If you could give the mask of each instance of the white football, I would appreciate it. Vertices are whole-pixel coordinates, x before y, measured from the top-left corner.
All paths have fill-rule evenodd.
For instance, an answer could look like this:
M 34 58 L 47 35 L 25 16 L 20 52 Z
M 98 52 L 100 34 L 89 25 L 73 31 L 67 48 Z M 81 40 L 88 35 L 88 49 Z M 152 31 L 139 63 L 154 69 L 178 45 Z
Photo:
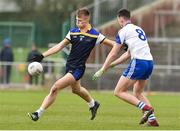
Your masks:
M 32 74 L 32 76 L 41 74 L 43 72 L 43 68 L 41 64 L 42 63 L 37 62 L 33 62 L 29 64 L 28 67 L 28 71 L 31 76 Z

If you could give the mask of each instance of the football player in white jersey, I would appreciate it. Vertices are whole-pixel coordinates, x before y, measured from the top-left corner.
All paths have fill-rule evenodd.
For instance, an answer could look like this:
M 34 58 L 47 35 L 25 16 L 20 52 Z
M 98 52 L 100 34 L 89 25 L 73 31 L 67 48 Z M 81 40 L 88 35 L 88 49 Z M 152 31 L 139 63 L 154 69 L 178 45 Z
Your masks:
M 122 28 L 118 33 L 116 37 L 116 43 L 107 57 L 105 62 L 101 69 L 94 74 L 93 79 L 95 80 L 103 74 L 107 69 L 115 66 L 122 63 L 128 59 L 131 58 L 131 60 L 127 68 L 123 73 L 118 82 L 116 86 L 114 91 L 114 95 L 123 100 L 139 108 L 143 111 L 144 115 L 141 119 L 139 124 L 143 124 L 147 122 L 147 125 L 152 126 L 159 126 L 159 125 L 154 114 L 154 110 L 151 105 L 149 101 L 142 93 L 146 84 L 147 84 L 147 80 L 151 74 L 153 69 L 153 58 L 150 52 L 150 50 L 145 33 L 144 32 L 141 28 L 131 23 L 130 17 L 130 13 L 131 12 L 126 9 L 120 9 L 118 12 L 118 17 L 117 15 L 118 22 Z M 128 46 L 128 50 L 117 59 L 116 58 L 120 49 L 123 45 L 125 42 Z M 127 92 L 130 87 L 133 87 L 133 94 L 131 94 Z

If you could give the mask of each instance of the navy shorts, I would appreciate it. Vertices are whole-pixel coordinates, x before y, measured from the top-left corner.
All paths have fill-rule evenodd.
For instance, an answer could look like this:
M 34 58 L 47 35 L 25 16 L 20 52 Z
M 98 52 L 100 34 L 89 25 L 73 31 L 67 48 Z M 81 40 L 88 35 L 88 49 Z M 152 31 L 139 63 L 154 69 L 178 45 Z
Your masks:
M 145 80 L 149 78 L 149 77 L 152 73 L 153 69 L 153 65 L 154 65 L 152 60 L 144 60 L 136 59 L 132 59 L 129 64 L 127 69 L 124 70 L 123 75 L 124 76 L 130 79 L 137 80 Z
M 77 81 L 83 77 L 81 76 L 83 76 L 85 71 L 85 67 L 73 67 L 69 65 L 66 65 L 66 73 L 71 73 L 75 79 Z

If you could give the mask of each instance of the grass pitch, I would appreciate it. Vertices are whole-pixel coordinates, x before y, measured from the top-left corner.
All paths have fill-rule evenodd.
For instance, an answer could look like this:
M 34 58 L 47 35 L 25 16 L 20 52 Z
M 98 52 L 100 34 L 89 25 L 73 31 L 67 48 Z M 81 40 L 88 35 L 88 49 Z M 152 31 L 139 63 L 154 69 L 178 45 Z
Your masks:
M 97 115 L 96 119 L 92 121 L 90 119 L 90 113 L 87 104 L 77 96 L 73 94 L 69 91 L 60 92 L 57 98 L 55 103 L 43 114 L 39 121 L 35 122 L 32 121 L 28 118 L 27 113 L 36 110 L 40 105 L 45 96 L 48 94 L 48 91 L 40 90 L 36 91 L 28 90 L 24 91 L 4 90 L 0 90 L 0 130 L 49 130 L 112 130 L 160 130 L 164 129 L 169 130 L 180 130 L 180 94 L 169 94 L 161 93 L 155 94 L 148 96 L 153 106 L 160 125 L 160 127 L 150 127 L 142 126 L 138 124 L 142 114 L 137 108 L 126 103 L 120 100 L 113 96 L 112 92 L 91 92 L 92 96 L 101 102 L 101 105 Z

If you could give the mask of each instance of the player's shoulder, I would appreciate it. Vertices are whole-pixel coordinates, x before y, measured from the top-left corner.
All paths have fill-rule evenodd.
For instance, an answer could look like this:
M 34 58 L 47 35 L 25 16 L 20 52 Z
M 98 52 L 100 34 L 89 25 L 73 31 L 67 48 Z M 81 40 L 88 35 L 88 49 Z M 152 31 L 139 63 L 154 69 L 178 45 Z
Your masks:
M 95 35 L 99 36 L 98 35 L 100 34 L 96 29 L 92 27 L 88 32 L 88 34 Z M 70 33 L 75 33 L 80 32 L 80 29 L 77 27 L 72 28 L 70 29 Z
M 137 28 L 137 26 L 131 23 L 132 24 L 128 24 L 121 29 L 125 30 L 130 30 L 136 28 Z
M 73 33 L 80 32 L 79 28 L 78 27 L 74 27 L 70 29 L 70 32 Z
M 88 33 L 92 35 L 97 35 L 98 36 L 100 34 L 96 29 L 92 27 L 89 31 Z
M 133 24 L 127 28 L 130 30 L 139 29 L 143 31 L 143 30 L 140 26 Z
M 125 32 L 123 33 L 131 32 L 131 31 L 136 29 L 140 29 L 142 28 L 138 26 L 131 23 L 132 24 L 128 24 L 122 28 L 118 31 L 119 34 Z
M 118 33 L 119 35 L 126 32 L 127 30 L 128 29 L 124 27 L 122 28 L 118 31 Z

